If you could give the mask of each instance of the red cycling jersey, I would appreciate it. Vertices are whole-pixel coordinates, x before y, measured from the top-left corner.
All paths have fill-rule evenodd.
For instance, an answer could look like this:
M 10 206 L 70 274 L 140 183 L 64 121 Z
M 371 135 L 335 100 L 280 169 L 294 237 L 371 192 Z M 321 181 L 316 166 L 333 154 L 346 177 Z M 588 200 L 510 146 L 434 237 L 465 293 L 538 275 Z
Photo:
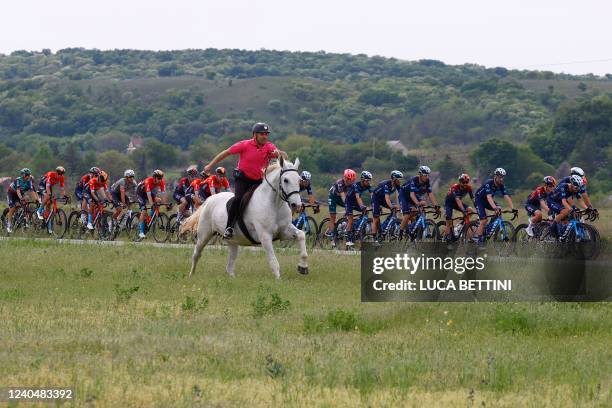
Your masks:
M 91 192 L 100 190 L 98 189 L 104 189 L 105 191 L 109 190 L 106 182 L 100 182 L 97 176 L 89 180 L 88 185 Z
M 205 184 L 205 180 L 200 178 L 196 178 L 195 180 L 191 182 L 190 187 L 191 190 L 195 193 L 199 191 L 201 187 Z
M 59 183 L 60 187 L 64 188 L 64 176 L 62 175 L 58 175 L 57 171 L 51 171 L 45 174 L 46 183 L 51 185 L 52 186 L 53 186 Z
M 89 173 L 83 176 L 82 176 L 78 183 L 79 186 L 85 188 L 83 187 L 87 186 L 91 178 L 91 176 Z
M 204 180 L 208 187 L 212 191 L 213 187 L 217 193 L 220 192 L 221 188 L 224 188 L 229 189 L 229 182 L 227 178 L 223 177 L 222 179 L 217 177 L 216 175 L 213 175 Z
M 464 189 L 460 183 L 454 183 L 449 189 L 447 193 L 447 197 L 452 197 L 461 199 L 463 197 L 467 194 L 473 199 L 473 194 L 472 187 L 469 185 L 464 185 Z
M 161 192 L 165 192 L 165 183 L 163 179 L 160 180 L 154 177 L 149 177 L 142 181 L 145 193 L 150 192 L 159 187 L 161 191 Z

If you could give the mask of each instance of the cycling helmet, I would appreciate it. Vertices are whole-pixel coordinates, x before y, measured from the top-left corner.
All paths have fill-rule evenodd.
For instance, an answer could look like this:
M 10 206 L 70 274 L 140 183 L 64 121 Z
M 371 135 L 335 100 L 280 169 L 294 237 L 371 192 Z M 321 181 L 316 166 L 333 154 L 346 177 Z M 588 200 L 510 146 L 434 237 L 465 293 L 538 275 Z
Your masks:
M 101 170 L 97 177 L 100 182 L 104 182 L 108 181 L 108 174 L 106 172 L 102 171 Z
M 431 173 L 431 169 L 427 166 L 420 166 L 419 169 L 418 173 L 421 175 L 429 175 Z
M 90 168 L 89 173 L 93 174 L 97 174 L 96 175 L 100 172 L 100 169 L 99 168 L 94 166 Z
M 497 176 L 502 176 L 502 177 L 506 175 L 506 171 L 502 168 L 496 168 L 494 172 L 494 175 Z
M 159 178 L 160 179 L 164 177 L 164 172 L 161 170 L 157 169 L 152 173 L 153 177 Z
M 61 166 L 57 166 L 59 167 L 56 167 L 55 171 L 59 174 L 64 174 L 65 172 L 65 168 Z
M 403 177 L 403 173 L 397 170 L 393 170 L 391 173 L 391 179 L 402 179 Z
M 544 184 L 550 187 L 555 187 L 557 183 L 556 179 L 554 177 L 550 176 L 545 176 L 543 180 Z
M 585 174 L 583 170 L 579 167 L 572 167 L 570 170 L 570 174 L 573 175 L 577 175 L 581 177 L 584 177 Z
M 124 177 L 135 177 L 135 173 L 134 170 L 128 169 L 129 170 L 125 170 L 124 175 Z
M 270 133 L 270 129 L 268 125 L 265 123 L 264 123 L 259 122 L 252 126 L 252 133 Z
M 343 174 L 343 177 L 347 179 L 352 182 L 353 181 L 356 179 L 356 174 L 354 170 L 350 169 L 346 169 Z
M 219 168 L 218 166 L 215 170 L 216 173 L 221 175 L 225 175 L 226 173 L 226 169 L 224 167 L 220 166 Z
M 361 180 L 372 180 L 372 174 L 368 171 L 362 171 L 360 175 Z
M 20 170 L 20 174 L 25 175 L 30 175 L 32 174 L 30 169 L 28 168 L 24 168 Z
M 583 182 L 582 177 L 581 177 L 578 175 L 572 175 L 570 178 L 570 183 L 575 186 L 577 187 L 581 187 L 583 186 Z
M 464 173 L 462 173 L 458 178 L 458 180 L 460 183 L 467 184 L 470 182 L 470 178 L 468 174 Z
M 312 177 L 311 173 L 307 171 L 303 170 L 301 174 L 301 178 L 306 181 L 310 181 Z
M 186 172 L 188 176 L 192 176 L 193 177 L 197 176 L 198 172 L 197 167 L 195 166 L 189 166 L 191 167 L 187 168 Z

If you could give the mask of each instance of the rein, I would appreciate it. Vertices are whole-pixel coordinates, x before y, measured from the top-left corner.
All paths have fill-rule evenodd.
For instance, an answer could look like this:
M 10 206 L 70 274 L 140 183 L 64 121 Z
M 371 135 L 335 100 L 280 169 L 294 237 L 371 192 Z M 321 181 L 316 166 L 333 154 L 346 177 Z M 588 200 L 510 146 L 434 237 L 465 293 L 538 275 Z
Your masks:
M 273 191 L 279 195 L 281 199 L 287 203 L 289 203 L 289 198 L 294 194 L 299 194 L 299 190 L 297 190 L 287 193 L 283 190 L 282 185 L 282 174 L 289 172 L 294 172 L 298 173 L 298 169 L 281 169 L 279 177 L 278 190 L 271 184 L 267 177 L 267 167 L 264 173 L 264 178 L 269 186 L 271 187 Z

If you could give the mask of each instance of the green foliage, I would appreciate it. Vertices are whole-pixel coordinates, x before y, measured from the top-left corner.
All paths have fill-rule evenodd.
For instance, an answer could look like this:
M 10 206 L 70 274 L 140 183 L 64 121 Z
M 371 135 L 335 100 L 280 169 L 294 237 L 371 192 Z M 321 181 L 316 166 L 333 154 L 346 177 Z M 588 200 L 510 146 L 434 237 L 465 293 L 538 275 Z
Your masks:
M 128 302 L 135 293 L 139 291 L 139 286 L 134 286 L 123 288 L 118 284 L 115 284 L 115 289 L 116 301 L 119 303 L 123 303 Z
M 189 296 L 186 296 L 184 301 L 181 304 L 181 310 L 184 312 L 197 312 L 202 311 L 206 309 L 209 303 L 208 297 L 204 296 L 199 300 L 197 300 L 193 297 Z
M 251 304 L 253 309 L 252 314 L 254 318 L 260 318 L 267 315 L 274 314 L 286 311 L 292 306 L 289 300 L 283 300 L 278 293 L 272 292 L 259 295 L 255 301 Z
M 93 274 L 94 271 L 92 269 L 86 268 L 82 268 L 79 272 L 79 276 L 83 278 L 90 278 Z
M 129 168 L 133 168 L 134 164 L 130 157 L 115 150 L 110 150 L 97 155 L 97 165 L 108 173 L 112 180 L 116 180 L 122 177 L 125 170 Z
M 449 181 L 456 182 L 457 178 L 463 171 L 463 167 L 459 164 L 452 160 L 449 155 L 445 155 L 444 159 L 442 159 L 434 164 L 434 168 L 436 168 L 440 173 L 440 178 L 443 183 Z

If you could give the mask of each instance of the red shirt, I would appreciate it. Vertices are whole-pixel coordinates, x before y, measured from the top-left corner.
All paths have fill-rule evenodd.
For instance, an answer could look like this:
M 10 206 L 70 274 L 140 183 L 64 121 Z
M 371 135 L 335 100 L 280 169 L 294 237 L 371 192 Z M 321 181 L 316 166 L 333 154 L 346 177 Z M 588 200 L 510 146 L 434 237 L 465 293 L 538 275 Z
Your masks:
M 59 183 L 62 188 L 64 187 L 64 176 L 62 175 L 58 175 L 56 171 L 51 171 L 47 173 L 46 173 L 45 177 L 46 179 L 46 183 L 51 184 L 49 185 L 53 186 Z
M 212 192 L 213 187 L 217 193 L 220 192 L 221 188 L 224 188 L 229 189 L 229 182 L 228 180 L 225 176 L 221 179 L 216 176 L 217 175 L 213 175 L 204 180 L 204 181 L 208 186 L 208 187 Z
M 191 182 L 190 187 L 194 193 L 198 192 L 204 183 L 205 180 L 200 178 L 196 178 L 195 180 Z
M 447 193 L 447 197 L 451 198 L 457 198 L 462 199 L 468 193 L 473 200 L 473 194 L 472 187 L 469 185 L 463 185 L 463 186 L 459 183 L 454 183 L 450 188 Z
M 229 148 L 229 152 L 232 154 L 240 154 L 237 168 L 242 171 L 247 178 L 254 180 L 261 180 L 263 177 L 263 169 L 267 166 L 270 159 L 278 156 L 272 152 L 277 149 L 273 143 L 267 142 L 259 148 L 253 136 L 253 138 L 241 141 L 236 143 Z
M 97 176 L 89 180 L 88 184 L 90 191 L 97 191 L 100 189 L 108 190 L 108 187 L 106 182 L 100 182 Z
M 165 183 L 163 179 L 159 180 L 154 177 L 149 177 L 142 181 L 145 193 L 150 192 L 151 192 L 158 187 L 160 188 L 161 192 L 165 192 Z
M 91 176 L 89 173 L 83 176 L 82 177 L 78 183 L 78 185 L 84 188 L 86 186 L 87 186 L 91 178 Z

